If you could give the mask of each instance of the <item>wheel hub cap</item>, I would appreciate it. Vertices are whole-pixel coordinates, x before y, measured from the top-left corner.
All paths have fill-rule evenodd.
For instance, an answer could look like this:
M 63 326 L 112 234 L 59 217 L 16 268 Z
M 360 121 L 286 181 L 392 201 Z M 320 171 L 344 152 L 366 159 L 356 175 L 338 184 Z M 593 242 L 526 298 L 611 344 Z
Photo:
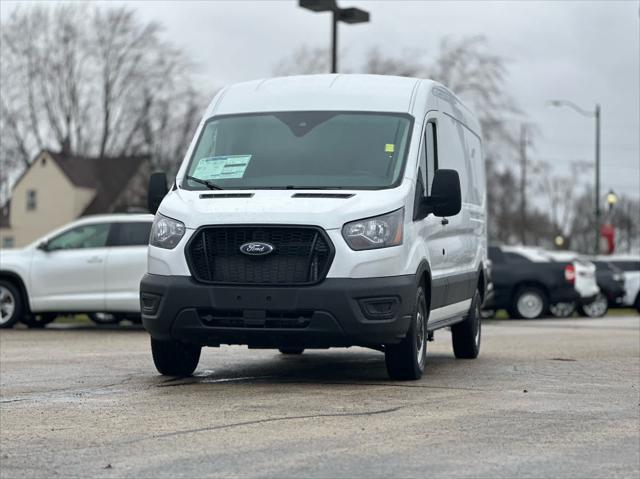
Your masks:
M 0 286 L 0 324 L 3 324 L 8 321 L 12 318 L 15 310 L 15 299 L 12 293 L 5 286 Z
M 520 297 L 517 304 L 519 313 L 526 318 L 534 318 L 538 316 L 542 313 L 543 305 L 542 299 L 538 295 L 534 293 L 526 293 Z

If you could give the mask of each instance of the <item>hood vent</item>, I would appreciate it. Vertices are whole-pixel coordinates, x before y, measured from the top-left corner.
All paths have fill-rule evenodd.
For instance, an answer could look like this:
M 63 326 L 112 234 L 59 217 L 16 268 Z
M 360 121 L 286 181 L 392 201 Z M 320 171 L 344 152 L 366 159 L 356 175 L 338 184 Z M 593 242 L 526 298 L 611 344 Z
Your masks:
M 292 195 L 292 198 L 326 198 L 345 199 L 350 198 L 354 196 L 354 194 L 344 193 L 297 193 Z
M 211 199 L 232 198 L 250 198 L 255 195 L 252 193 L 207 193 L 205 194 L 200 194 L 199 197 L 201 199 Z

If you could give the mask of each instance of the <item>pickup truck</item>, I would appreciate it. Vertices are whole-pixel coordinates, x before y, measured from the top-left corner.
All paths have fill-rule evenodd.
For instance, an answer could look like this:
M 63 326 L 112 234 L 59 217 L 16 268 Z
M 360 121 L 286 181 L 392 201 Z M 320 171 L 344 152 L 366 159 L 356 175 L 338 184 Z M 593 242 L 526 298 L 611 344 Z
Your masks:
M 599 292 L 595 277 L 595 268 L 591 263 L 572 258 L 565 260 L 557 258 L 538 248 L 499 246 L 490 246 L 489 251 L 494 291 L 493 297 L 484 306 L 486 310 L 506 309 L 511 318 L 535 319 L 548 313 L 551 308 L 565 304 L 580 305 L 590 303 Z

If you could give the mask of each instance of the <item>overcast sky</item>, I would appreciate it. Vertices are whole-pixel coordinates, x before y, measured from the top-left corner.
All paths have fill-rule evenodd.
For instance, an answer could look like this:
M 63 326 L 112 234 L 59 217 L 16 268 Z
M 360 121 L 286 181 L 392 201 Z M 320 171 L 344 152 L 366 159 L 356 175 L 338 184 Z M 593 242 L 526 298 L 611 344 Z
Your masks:
M 427 60 L 436 53 L 439 40 L 444 36 L 486 35 L 496 53 L 511 59 L 508 88 L 528 117 L 540 129 L 530 158 L 549 160 L 561 172 L 566 172 L 568 163 L 573 160 L 594 161 L 594 122 L 568 109 L 546 107 L 547 100 L 555 98 L 569 99 L 591 111 L 597 101 L 602 105 L 602 189 L 640 196 L 640 3 L 636 1 L 515 1 L 499 2 L 477 1 L 362 1 L 338 0 L 341 7 L 355 6 L 370 11 L 371 23 L 358 25 L 341 25 L 339 33 L 344 66 L 357 69 L 369 48 L 377 45 L 386 55 L 401 54 L 406 51 L 422 51 Z M 316 14 L 298 7 L 298 0 L 218 1 L 193 2 L 123 1 L 141 13 L 142 18 L 158 21 L 164 25 L 167 38 L 186 49 L 199 67 L 202 90 L 211 92 L 228 83 L 270 76 L 278 62 L 302 44 L 312 47 L 328 47 L 330 37 L 329 14 Z M 4 19 L 14 5 L 3 1 L 1 14 Z M 587 178 L 593 182 L 593 169 Z

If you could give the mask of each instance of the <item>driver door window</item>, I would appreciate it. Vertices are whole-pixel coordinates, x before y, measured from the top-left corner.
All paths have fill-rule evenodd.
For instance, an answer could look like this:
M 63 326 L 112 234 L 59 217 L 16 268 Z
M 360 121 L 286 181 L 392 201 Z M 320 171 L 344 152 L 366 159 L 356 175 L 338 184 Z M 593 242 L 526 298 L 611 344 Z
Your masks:
M 110 223 L 100 223 L 98 224 L 92 224 L 82 225 L 62 233 L 48 242 L 47 247 L 48 251 L 73 249 L 94 248 L 101 248 L 106 246 L 110 228 Z

